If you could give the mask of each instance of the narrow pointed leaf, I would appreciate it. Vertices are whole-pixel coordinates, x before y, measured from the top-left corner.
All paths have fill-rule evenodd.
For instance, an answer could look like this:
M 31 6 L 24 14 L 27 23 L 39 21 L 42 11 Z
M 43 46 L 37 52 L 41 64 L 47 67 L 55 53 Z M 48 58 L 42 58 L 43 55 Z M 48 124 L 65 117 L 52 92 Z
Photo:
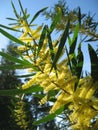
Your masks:
M 53 21 L 50 27 L 50 33 L 52 33 L 55 28 L 57 24 L 60 20 L 62 13 L 61 9 L 58 7 L 58 12 Z
M 63 105 L 60 109 L 56 110 L 57 111 L 52 114 L 50 114 L 37 121 L 34 122 L 33 125 L 38 125 L 49 121 L 54 119 L 57 115 L 61 114 L 64 110 L 64 106 Z
M 17 21 L 17 19 L 7 17 L 6 19 L 10 20 Z
M 20 75 L 16 75 L 17 78 L 23 78 L 30 77 L 35 75 L 35 73 L 31 73 L 33 74 L 26 74 Z
M 83 54 L 81 50 L 81 43 L 78 48 L 78 52 L 77 61 L 76 69 L 77 77 L 80 78 L 82 71 L 84 58 L 83 60 Z
M 48 30 L 47 35 L 49 46 L 50 51 L 52 62 L 54 58 L 54 52 L 53 48 L 52 41 L 49 31 Z
M 68 41 L 70 47 L 72 42 L 72 41 L 70 37 L 71 36 L 68 36 Z
M 11 40 L 17 43 L 18 44 L 24 45 L 25 43 L 21 41 L 12 35 L 0 28 L 0 33 L 2 34 Z
M 23 17 L 26 21 L 26 15 L 23 8 L 20 0 L 18 0 L 21 10 L 23 14 Z
M 12 65 L 8 66 L 10 65 L 6 65 L 0 66 L 0 70 L 8 69 L 6 70 L 10 69 L 11 70 L 21 69 L 25 69 L 32 68 L 36 71 L 40 70 L 37 68 L 39 67 L 37 67 L 32 64 L 27 64 L 23 63 L 25 64 L 21 63 L 23 64 L 18 64 Z
M 69 23 L 70 25 L 69 19 L 66 26 L 66 29 L 65 29 L 60 41 L 58 49 L 56 54 L 55 55 L 51 69 L 56 66 L 56 64 L 62 52 L 64 46 L 68 37 L 69 27 Z
M 76 46 L 78 35 L 79 29 L 79 25 L 77 25 L 75 29 L 74 33 L 70 47 L 69 51 L 69 55 L 70 54 L 74 53 Z
M 91 42 L 98 41 L 98 38 L 92 37 L 87 40 L 84 41 L 86 42 Z
M 15 57 L 10 55 L 10 54 L 2 52 L 0 52 L 0 55 L 5 58 L 13 62 L 19 63 L 23 63 L 23 61 Z
M 79 22 L 79 26 L 81 27 L 81 10 L 79 6 L 78 18 Z
M 94 80 L 98 81 L 98 59 L 97 55 L 95 51 L 90 44 L 88 44 L 88 48 L 90 57 L 91 65 L 91 75 Z
M 19 18 L 19 15 L 18 14 L 12 1 L 11 2 L 12 6 L 16 17 Z
M 21 31 L 8 27 L 1 24 L 0 23 L 0 27 L 10 30 L 14 31 L 21 32 Z
M 24 89 L 16 89 L 4 90 L 0 90 L 0 96 L 13 96 L 21 94 L 29 94 L 35 92 L 33 93 L 38 92 L 39 92 L 43 90 L 43 88 L 37 85 L 33 85 L 33 86 L 29 88 L 22 90 Z
M 40 14 L 41 13 L 47 9 L 49 7 L 46 7 L 42 9 L 37 12 L 32 19 L 29 24 L 29 25 L 32 24 L 32 23 Z
M 45 25 L 42 31 L 38 45 L 37 55 L 38 55 L 42 47 L 46 36 L 47 30 L 47 25 Z

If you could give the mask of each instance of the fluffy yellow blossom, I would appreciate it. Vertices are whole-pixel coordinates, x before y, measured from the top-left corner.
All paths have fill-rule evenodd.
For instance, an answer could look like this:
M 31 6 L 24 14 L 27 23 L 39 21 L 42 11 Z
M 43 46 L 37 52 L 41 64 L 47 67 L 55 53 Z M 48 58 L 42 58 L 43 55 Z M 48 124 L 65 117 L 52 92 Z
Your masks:
M 62 92 L 57 98 L 57 100 L 54 104 L 51 110 L 50 109 L 50 113 L 53 113 L 54 112 L 62 106 L 62 105 L 66 105 L 66 104 L 71 102 L 73 100 L 73 96 L 65 92 Z
M 27 48 L 29 47 L 24 46 L 18 46 L 18 50 L 23 52 L 29 49 Z
M 44 39 L 41 49 L 37 56 L 38 45 L 37 41 L 40 37 L 40 32 L 43 26 L 39 26 L 36 30 L 32 30 L 28 25 L 26 21 L 22 21 L 21 26 L 23 29 L 23 33 L 20 37 L 19 39 L 26 43 L 26 44 L 27 45 L 18 47 L 18 50 L 22 51 L 27 52 L 24 56 L 24 58 L 30 60 L 31 63 L 39 68 L 39 71 L 36 71 L 32 68 L 29 69 L 30 72 L 35 72 L 35 75 L 28 81 L 22 85 L 22 89 L 26 89 L 36 84 L 40 85 L 43 89 L 46 95 L 45 97 L 41 99 L 40 104 L 41 105 L 47 102 L 48 100 L 48 92 L 51 90 L 58 90 L 57 96 L 56 94 L 55 96 L 56 100 L 49 113 L 53 113 L 63 105 L 65 105 L 69 104 L 68 109 L 72 112 L 69 114 L 69 118 L 72 124 L 72 129 L 75 130 L 89 130 L 91 125 L 91 119 L 93 119 L 98 113 L 98 101 L 94 95 L 98 86 L 98 82 L 94 82 L 92 78 L 89 76 L 82 78 L 78 81 L 77 76 L 73 75 L 68 65 L 68 60 L 73 58 L 73 56 L 69 54 L 69 59 L 67 58 L 61 61 L 58 61 L 56 65 L 57 70 L 55 71 L 54 67 L 51 71 L 52 63 L 50 51 L 48 40 L 48 38 Z M 58 45 L 56 40 L 56 42 L 53 42 L 53 47 L 54 53 L 56 53 L 58 49 Z M 64 53 L 66 49 L 63 49 L 61 57 Z M 96 125 L 98 124 L 98 120 L 94 126 L 96 130 Z M 36 39 L 36 42 L 32 41 Z M 31 46 L 31 51 L 30 49 Z
M 47 94 L 44 98 L 43 97 L 39 103 L 41 105 L 45 103 L 46 101 L 47 103 Z

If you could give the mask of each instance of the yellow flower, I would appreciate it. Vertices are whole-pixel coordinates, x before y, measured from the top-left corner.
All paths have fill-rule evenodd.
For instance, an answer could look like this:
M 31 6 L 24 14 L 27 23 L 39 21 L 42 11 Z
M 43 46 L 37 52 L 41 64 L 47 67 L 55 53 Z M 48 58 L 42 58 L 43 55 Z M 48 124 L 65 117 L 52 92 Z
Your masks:
M 49 84 L 45 87 L 44 92 L 47 92 L 54 89 L 58 89 L 56 85 L 52 83 Z
M 47 102 L 47 94 L 44 98 L 43 97 L 39 103 L 41 105 L 42 105 Z
M 73 96 L 67 93 L 63 92 L 57 97 L 57 100 L 54 104 L 50 111 L 50 113 L 52 113 L 56 111 L 58 109 L 63 105 L 67 105 L 65 104 L 72 102 L 73 98 Z

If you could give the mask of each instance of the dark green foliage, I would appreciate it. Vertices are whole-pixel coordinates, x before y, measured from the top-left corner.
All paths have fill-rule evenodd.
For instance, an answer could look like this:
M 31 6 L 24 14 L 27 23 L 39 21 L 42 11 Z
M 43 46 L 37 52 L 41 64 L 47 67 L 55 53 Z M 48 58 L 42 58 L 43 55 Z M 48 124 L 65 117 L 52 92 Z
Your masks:
M 83 53 L 81 49 L 81 43 L 78 48 L 77 62 L 76 69 L 76 74 L 79 80 L 81 77 L 81 75 L 84 61 Z
M 91 74 L 92 78 L 96 81 L 98 81 L 98 57 L 95 51 L 90 44 L 88 46 L 90 58 L 91 64 Z
M 47 25 L 45 25 L 42 31 L 38 45 L 37 55 L 37 57 L 43 45 L 47 32 L 47 27 L 48 29 Z
M 11 130 L 15 129 L 15 130 L 19 129 L 19 128 L 14 121 L 12 116 L 11 111 L 9 108 L 9 107 L 13 108 L 13 106 L 11 102 L 11 100 L 15 101 L 14 97 L 12 100 L 7 94 L 6 96 L 0 96 L 0 129 L 3 130 Z M 21 82 L 15 75 L 15 71 L 13 70 L 7 69 L 5 70 L 6 69 L 0 71 L 0 81 L 3 81 L 1 82 L 0 83 L 0 90 L 5 91 L 3 90 L 10 89 L 8 90 L 15 88 L 21 84 Z M 7 65 L 11 66 L 9 65 L 14 64 L 12 62 L 8 61 L 9 60 L 3 58 L 1 61 L 1 65 L 9 64 Z M 12 48 L 15 46 L 12 47 L 12 44 L 8 46 L 8 50 L 10 54 L 11 53 L 14 51 L 10 48 Z
M 56 54 L 55 55 L 52 66 L 51 70 L 54 66 L 55 67 L 56 64 L 61 54 L 65 44 L 68 37 L 69 29 L 70 20 L 68 20 L 66 27 L 60 40 L 59 46 Z
M 57 111 L 53 113 L 48 115 L 49 116 L 46 116 L 43 118 L 33 123 L 35 125 L 39 125 L 37 124 L 43 123 L 49 121 L 53 119 L 58 115 L 62 113 L 64 111 L 64 107 L 63 105 L 60 109 L 56 110 Z

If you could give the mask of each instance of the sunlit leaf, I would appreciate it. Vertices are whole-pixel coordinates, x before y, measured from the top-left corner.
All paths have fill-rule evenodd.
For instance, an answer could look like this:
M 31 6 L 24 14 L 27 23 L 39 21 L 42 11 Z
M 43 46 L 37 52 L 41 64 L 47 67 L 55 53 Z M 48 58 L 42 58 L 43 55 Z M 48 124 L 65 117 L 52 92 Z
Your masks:
M 21 63 L 22 65 L 23 61 L 7 53 L 1 52 L 0 51 L 0 55 L 5 58 L 9 60 L 17 63 Z
M 37 12 L 32 19 L 29 24 L 29 25 L 32 24 L 32 23 L 40 14 L 41 13 L 47 9 L 49 7 L 46 7 L 42 9 Z
M 7 66 L 9 65 L 1 66 L 0 65 L 0 69 L 5 69 L 3 68 L 8 69 L 19 69 L 32 68 L 37 71 L 39 70 L 38 67 L 35 66 L 27 60 L 25 59 L 23 59 L 21 60 L 7 53 L 1 52 L 0 51 L 0 55 L 5 58 L 13 62 L 14 63 L 18 63 L 18 64 Z
M 0 51 L 0 55 L 5 58 L 13 62 L 23 64 L 25 62 L 21 60 L 7 53 L 1 52 Z
M 0 33 L 2 34 L 11 40 L 17 43 L 18 44 L 24 45 L 25 43 L 21 41 L 12 35 L 0 28 Z
M 0 23 L 0 27 L 7 29 L 14 31 L 21 32 L 21 31 L 11 28 L 7 26 L 5 26 L 1 24 Z

